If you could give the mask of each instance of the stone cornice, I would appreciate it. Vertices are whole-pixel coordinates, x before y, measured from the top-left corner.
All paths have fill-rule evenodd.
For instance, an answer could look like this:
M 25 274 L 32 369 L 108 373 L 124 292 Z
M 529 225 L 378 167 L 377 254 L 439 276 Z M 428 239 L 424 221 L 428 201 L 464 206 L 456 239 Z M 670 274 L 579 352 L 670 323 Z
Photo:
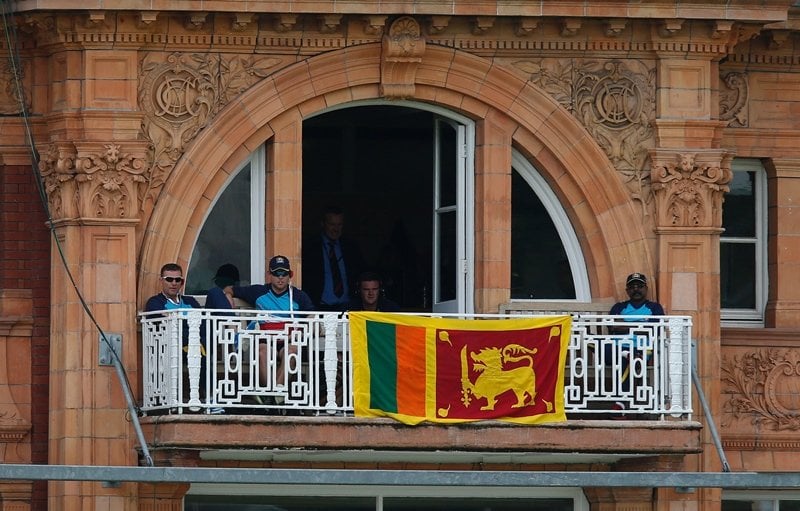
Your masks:
M 702 0 L 645 1 L 639 2 L 618 2 L 615 17 L 648 18 L 658 15 L 668 18 L 699 19 L 714 17 L 722 19 L 779 22 L 787 19 L 789 9 L 794 3 L 790 0 L 742 1 L 734 6 Z M 484 0 L 481 4 L 481 15 L 514 16 L 557 16 L 586 17 L 608 13 L 608 2 L 604 0 L 530 0 L 523 2 L 504 0 Z M 295 0 L 281 3 L 289 12 L 301 14 L 313 14 L 324 12 L 343 14 L 391 14 L 420 11 L 419 0 L 397 0 L 380 6 L 370 2 L 354 2 L 344 3 L 334 0 L 324 0 L 311 3 Z M 152 9 L 141 9 L 142 3 L 137 0 L 120 0 L 114 3 L 114 9 L 96 10 L 86 20 L 90 23 L 99 23 L 104 13 L 117 11 L 139 11 L 145 13 L 159 12 Z M 424 5 L 425 13 L 431 15 L 447 15 L 463 9 L 458 0 L 443 0 Z M 196 0 L 174 0 L 168 3 L 172 11 L 196 13 L 197 5 Z M 253 0 L 247 3 L 248 12 L 271 13 L 275 3 L 270 0 Z M 37 2 L 28 0 L 17 2 L 16 11 L 23 13 L 37 12 Z M 217 7 L 211 11 L 236 13 L 240 2 L 230 1 L 230 9 L 223 8 L 224 1 L 213 2 Z M 54 9 L 48 5 L 49 10 L 69 10 L 83 7 L 85 3 L 74 1 L 61 1 L 62 7 Z
M 187 51 L 201 50 L 251 52 L 279 51 L 288 48 L 310 53 L 380 41 L 388 24 L 396 20 L 388 13 L 341 12 L 338 8 L 328 15 L 297 12 L 248 14 L 225 12 L 88 11 L 63 13 L 56 11 L 30 13 L 16 18 L 21 32 L 26 34 L 24 48 L 71 47 L 159 50 L 168 47 Z M 641 8 L 651 15 L 663 12 L 665 17 L 645 17 L 634 11 L 622 9 L 628 16 L 603 17 L 590 15 L 591 9 L 581 11 L 583 15 L 567 14 L 568 10 L 526 9 L 500 9 L 496 16 L 447 16 L 433 12 L 411 16 L 423 29 L 421 35 L 427 43 L 459 48 L 478 54 L 484 53 L 513 55 L 530 52 L 598 52 L 608 56 L 617 53 L 621 55 L 665 53 L 704 55 L 718 58 L 727 54 L 738 41 L 746 40 L 759 32 L 765 23 L 786 20 L 785 12 L 778 19 L 762 18 L 762 14 L 738 18 L 723 10 L 716 17 L 713 9 L 704 11 L 703 16 L 688 14 L 676 20 L 674 15 L 680 9 Z

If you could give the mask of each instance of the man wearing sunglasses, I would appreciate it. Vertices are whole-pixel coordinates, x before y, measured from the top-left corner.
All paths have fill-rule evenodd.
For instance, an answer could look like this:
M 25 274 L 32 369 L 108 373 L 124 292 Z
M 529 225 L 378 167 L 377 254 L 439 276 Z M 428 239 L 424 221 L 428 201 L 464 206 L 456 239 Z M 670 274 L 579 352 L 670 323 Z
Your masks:
M 312 301 L 306 293 L 291 285 L 292 272 L 288 258 L 281 255 L 276 255 L 270 260 L 268 269 L 270 276 L 270 284 L 257 284 L 246 286 L 234 286 L 225 290 L 233 297 L 239 298 L 253 305 L 260 310 L 275 311 L 270 321 L 262 322 L 258 327 L 263 330 L 285 331 L 286 326 L 294 317 L 296 311 L 314 311 L 315 307 Z M 267 362 L 269 358 L 268 347 L 266 343 L 259 343 L 259 350 L 260 369 L 259 374 L 259 385 L 269 387 Z M 286 357 L 285 348 L 281 345 L 277 354 L 277 366 L 275 370 L 275 390 L 285 389 L 285 380 L 284 369 Z M 289 355 L 294 355 L 298 349 L 291 343 L 288 347 Z
M 194 308 L 201 308 L 197 300 L 190 296 L 185 296 L 180 293 L 184 283 L 183 272 L 181 266 L 175 263 L 167 263 L 161 268 L 160 277 L 160 281 L 162 288 L 162 292 L 149 298 L 145 306 L 145 311 L 149 312 L 153 311 Z
M 193 296 L 186 296 L 181 294 L 184 282 L 183 271 L 181 266 L 175 263 L 168 263 L 161 267 L 160 276 L 161 292 L 149 298 L 146 303 L 145 312 L 198 308 L 202 307 Z M 200 331 L 201 339 L 201 373 L 203 380 L 200 384 L 200 399 L 205 399 L 208 375 L 205 348 L 205 328 L 201 327 Z M 182 342 L 184 349 L 184 363 L 186 363 L 186 356 L 188 349 L 188 338 L 189 330 L 188 326 L 184 320 L 182 327 Z M 207 412 L 213 414 L 224 414 L 224 409 L 220 407 L 210 407 Z

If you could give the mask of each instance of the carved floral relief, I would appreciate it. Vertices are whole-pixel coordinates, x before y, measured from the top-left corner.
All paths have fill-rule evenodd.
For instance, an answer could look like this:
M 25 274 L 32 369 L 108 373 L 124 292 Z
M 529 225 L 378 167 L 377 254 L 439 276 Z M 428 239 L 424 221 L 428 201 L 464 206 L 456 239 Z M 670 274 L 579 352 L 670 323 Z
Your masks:
M 119 145 L 111 143 L 103 145 L 102 149 L 81 154 L 76 161 L 77 172 L 75 179 L 78 184 L 82 216 L 101 218 L 134 218 L 138 212 L 138 186 L 145 181 L 146 162 L 144 153 L 137 155 L 123 151 Z
M 767 426 L 775 431 L 791 430 L 796 431 L 800 429 L 800 374 L 800 353 L 795 349 L 764 349 L 746 353 L 741 356 L 723 357 L 721 365 L 721 376 L 724 387 L 724 407 L 735 419 L 749 419 L 753 425 Z
M 720 150 L 691 152 L 680 152 L 661 150 L 653 150 L 652 155 L 652 166 L 651 177 L 653 191 L 656 199 L 657 225 L 664 227 L 711 227 L 720 228 L 722 223 L 722 205 L 724 193 L 728 192 L 732 174 L 730 167 L 732 155 Z
M 50 216 L 55 219 L 75 216 L 78 209 L 74 186 L 76 150 L 71 143 L 54 144 L 47 147 L 40 155 L 38 164 L 47 198 Z
M 640 202 L 644 216 L 650 213 L 652 198 L 648 165 L 648 151 L 655 146 L 655 135 L 652 125 L 655 115 L 655 67 L 653 62 L 637 60 L 596 60 L 541 58 L 513 62 L 514 66 L 530 75 L 530 81 L 546 92 L 577 118 L 608 156 L 615 168 L 620 172 L 634 199 Z
M 0 115 L 13 115 L 20 114 L 23 110 L 23 104 L 26 109 L 30 109 L 30 101 L 25 95 L 25 86 L 22 82 L 25 72 L 20 62 L 13 66 L 8 58 L 0 62 Z M 15 77 L 15 70 L 20 81 L 19 85 Z
M 145 115 L 142 128 L 145 137 L 151 144 L 150 167 L 144 176 L 148 185 L 143 188 L 142 201 L 154 200 L 175 164 L 184 152 L 186 146 L 210 121 L 225 105 L 271 72 L 280 63 L 280 59 L 255 56 L 224 55 L 207 53 L 172 53 L 164 59 L 161 53 L 153 53 L 144 57 L 141 63 L 141 76 L 139 95 L 139 105 Z

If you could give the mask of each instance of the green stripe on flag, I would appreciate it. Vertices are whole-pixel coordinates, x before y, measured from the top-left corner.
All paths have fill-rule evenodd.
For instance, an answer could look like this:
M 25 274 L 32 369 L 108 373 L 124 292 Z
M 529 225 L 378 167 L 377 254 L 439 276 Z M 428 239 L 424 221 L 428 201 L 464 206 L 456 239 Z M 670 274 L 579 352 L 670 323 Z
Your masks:
M 366 327 L 367 347 L 370 371 L 370 408 L 383 410 L 392 413 L 398 413 L 397 396 L 397 364 L 395 326 L 394 324 L 366 321 Z

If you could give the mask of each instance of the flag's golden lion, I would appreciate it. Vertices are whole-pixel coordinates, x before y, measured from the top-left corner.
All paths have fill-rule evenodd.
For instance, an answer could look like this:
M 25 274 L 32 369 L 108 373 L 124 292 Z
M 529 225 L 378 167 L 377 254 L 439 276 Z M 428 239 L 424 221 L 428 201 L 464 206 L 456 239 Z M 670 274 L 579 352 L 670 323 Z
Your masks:
M 469 392 L 477 398 L 486 398 L 487 404 L 480 410 L 494 410 L 498 396 L 510 390 L 514 392 L 517 402 L 511 406 L 517 408 L 534 404 L 536 395 L 536 377 L 533 367 L 533 356 L 538 352 L 536 348 L 532 349 L 516 344 L 509 344 L 502 349 L 496 348 L 485 348 L 476 353 L 469 353 L 474 362 L 473 366 L 474 370 L 480 373 L 473 384 L 466 375 L 467 370 L 466 345 L 462 350 L 462 388 L 464 395 L 464 404 L 469 407 Z M 503 368 L 506 363 L 520 361 L 526 358 L 528 362 L 527 366 L 517 367 L 510 369 Z

